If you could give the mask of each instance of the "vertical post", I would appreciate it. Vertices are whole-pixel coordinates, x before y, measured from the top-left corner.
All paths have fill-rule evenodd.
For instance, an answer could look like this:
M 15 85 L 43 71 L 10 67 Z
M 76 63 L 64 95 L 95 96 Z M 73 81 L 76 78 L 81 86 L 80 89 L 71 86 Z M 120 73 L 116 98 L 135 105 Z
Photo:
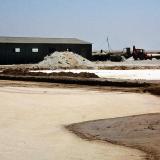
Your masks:
M 107 36 L 107 39 L 108 51 L 110 54 L 110 49 L 109 38 Z

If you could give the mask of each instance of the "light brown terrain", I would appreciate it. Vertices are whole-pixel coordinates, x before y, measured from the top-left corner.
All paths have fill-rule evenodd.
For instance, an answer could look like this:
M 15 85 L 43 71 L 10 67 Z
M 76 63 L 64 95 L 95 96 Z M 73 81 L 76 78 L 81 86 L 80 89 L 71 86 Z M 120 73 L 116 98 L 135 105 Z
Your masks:
M 126 160 L 130 159 L 135 160 L 140 160 L 145 158 L 145 153 L 135 149 L 130 148 L 97 141 L 93 142 L 85 141 L 72 134 L 63 127 L 73 123 L 77 123 L 83 121 L 89 121 L 97 119 L 111 118 L 115 118 L 119 116 L 128 116 L 138 114 L 143 114 L 156 112 L 160 112 L 160 103 L 159 98 L 148 94 L 133 93 L 117 91 L 111 92 L 111 88 L 103 90 L 96 87 L 79 87 L 72 85 L 66 85 L 30 82 L 0 81 L 0 102 L 1 100 L 0 111 L 1 114 L 0 119 L 0 151 L 1 149 L 0 158 L 4 160 L 19 160 L 38 159 L 42 160 L 47 159 L 73 160 L 77 159 L 88 160 L 96 159 L 105 160 Z M 120 103 L 114 103 L 115 99 Z

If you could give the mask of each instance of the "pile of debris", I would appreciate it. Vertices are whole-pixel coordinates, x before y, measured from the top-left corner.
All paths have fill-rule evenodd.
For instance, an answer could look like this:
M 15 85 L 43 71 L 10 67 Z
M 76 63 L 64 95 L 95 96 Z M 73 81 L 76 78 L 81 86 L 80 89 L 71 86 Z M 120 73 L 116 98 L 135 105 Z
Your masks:
M 38 65 L 38 67 L 48 69 L 93 69 L 95 64 L 90 61 L 86 59 L 79 55 L 72 52 L 55 52 L 50 55 L 51 56 L 46 56 L 43 61 L 41 61 Z

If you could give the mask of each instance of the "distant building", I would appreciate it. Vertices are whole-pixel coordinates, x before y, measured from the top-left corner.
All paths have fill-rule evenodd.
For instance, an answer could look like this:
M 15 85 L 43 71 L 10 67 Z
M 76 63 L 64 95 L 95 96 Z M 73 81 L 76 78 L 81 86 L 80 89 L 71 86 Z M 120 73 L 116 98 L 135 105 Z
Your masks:
M 23 37 L 0 37 L 0 64 L 19 64 L 36 63 L 43 60 L 45 56 L 49 55 L 54 52 L 57 51 L 71 51 L 80 55 L 88 59 L 91 59 L 92 49 L 92 44 L 78 39 L 72 38 L 43 38 Z

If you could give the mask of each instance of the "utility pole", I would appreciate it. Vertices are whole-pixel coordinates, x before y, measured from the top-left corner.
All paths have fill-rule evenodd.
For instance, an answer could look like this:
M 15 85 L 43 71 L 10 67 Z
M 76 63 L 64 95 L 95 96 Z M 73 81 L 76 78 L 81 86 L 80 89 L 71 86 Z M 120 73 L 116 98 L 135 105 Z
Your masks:
M 107 39 L 108 51 L 110 54 L 111 50 L 111 49 L 108 36 L 107 35 Z

